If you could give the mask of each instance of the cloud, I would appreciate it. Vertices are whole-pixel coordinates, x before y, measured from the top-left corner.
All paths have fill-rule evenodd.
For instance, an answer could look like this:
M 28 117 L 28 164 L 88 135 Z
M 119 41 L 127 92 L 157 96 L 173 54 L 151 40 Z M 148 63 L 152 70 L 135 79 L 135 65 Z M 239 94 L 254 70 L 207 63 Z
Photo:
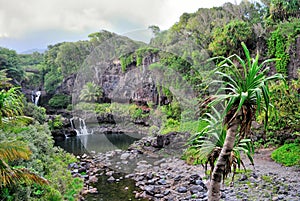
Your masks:
M 24 1 L 16 0 L 0 0 L 0 46 L 7 41 L 15 40 L 14 44 L 18 44 L 16 40 L 20 40 L 20 43 L 29 43 L 24 40 L 32 37 L 29 35 L 36 35 L 40 33 L 45 33 L 49 30 L 51 34 L 59 33 L 68 33 L 70 37 L 75 36 L 81 36 L 78 40 L 83 39 L 82 36 L 86 36 L 90 33 L 104 29 L 121 34 L 130 32 L 136 30 L 146 29 L 150 25 L 158 25 L 162 30 L 167 29 L 179 19 L 180 15 L 184 12 L 194 12 L 201 7 L 209 7 L 222 5 L 226 0 L 203 1 L 197 0 L 107 0 L 28 0 Z M 59 38 L 63 40 L 62 36 L 50 36 L 46 34 L 49 41 Z M 65 40 L 69 37 L 65 34 Z M 37 40 L 34 44 L 38 44 Z M 45 38 L 43 41 L 47 41 Z

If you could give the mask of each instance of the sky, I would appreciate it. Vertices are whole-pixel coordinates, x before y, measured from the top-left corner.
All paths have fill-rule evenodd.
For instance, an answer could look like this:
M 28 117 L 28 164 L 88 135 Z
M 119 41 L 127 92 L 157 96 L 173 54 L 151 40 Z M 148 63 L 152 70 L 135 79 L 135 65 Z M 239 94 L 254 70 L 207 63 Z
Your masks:
M 175 23 L 179 21 L 179 17 L 185 12 L 190 13 L 197 11 L 200 8 L 206 8 L 223 5 L 226 2 L 239 3 L 241 0 L 28 0 L 24 1 L 16 0 L 0 0 L 0 46 L 15 50 L 19 53 L 32 49 L 46 49 L 48 45 L 53 45 L 59 42 L 85 40 L 90 33 L 96 32 L 104 29 L 119 34 L 135 37 L 143 31 L 147 30 L 148 26 L 153 25 L 159 26 L 161 30 L 165 30 L 171 27 Z

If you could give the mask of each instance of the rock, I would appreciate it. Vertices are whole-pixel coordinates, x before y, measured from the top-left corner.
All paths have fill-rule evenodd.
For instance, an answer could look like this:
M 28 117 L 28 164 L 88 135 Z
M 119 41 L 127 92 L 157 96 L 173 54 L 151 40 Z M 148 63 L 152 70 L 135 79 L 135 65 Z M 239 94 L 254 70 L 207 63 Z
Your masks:
M 106 171 L 106 176 L 112 176 L 114 173 L 114 171 L 108 171 L 107 173 Z
M 248 178 L 244 173 L 239 180 L 240 181 L 246 181 Z
M 114 180 L 116 179 L 112 176 L 108 178 L 107 181 L 112 182 L 116 181 Z
M 166 185 L 167 183 L 165 179 L 160 179 L 158 182 L 159 185 Z
M 198 185 L 194 185 L 190 187 L 190 190 L 191 194 L 196 194 L 203 191 L 204 189 L 202 186 Z
M 162 194 L 155 194 L 154 197 L 159 198 L 163 198 L 165 196 Z
M 177 192 L 182 193 L 186 193 L 187 192 L 187 188 L 183 186 L 180 186 L 177 190 Z
M 166 190 L 162 193 L 166 196 L 170 193 L 170 190 Z
M 126 160 L 130 155 L 130 153 L 123 153 L 120 157 L 121 160 Z
M 153 196 L 155 193 L 155 186 L 151 185 L 152 186 L 146 186 L 145 189 L 146 193 Z
M 174 181 L 180 181 L 182 177 L 181 175 L 177 175 L 174 179 Z
M 196 184 L 197 179 L 198 180 L 202 180 L 201 179 L 200 175 L 196 174 L 194 174 L 190 176 L 190 183 L 192 184 Z
M 88 192 L 89 193 L 93 194 L 97 194 L 98 193 L 97 188 L 91 188 L 93 189 L 89 189 Z
M 95 183 L 99 180 L 98 179 L 96 176 L 93 176 L 89 177 L 89 178 L 88 182 L 91 183 Z
M 147 174 L 146 177 L 148 180 L 151 180 L 153 177 L 154 176 L 152 172 L 151 172 Z

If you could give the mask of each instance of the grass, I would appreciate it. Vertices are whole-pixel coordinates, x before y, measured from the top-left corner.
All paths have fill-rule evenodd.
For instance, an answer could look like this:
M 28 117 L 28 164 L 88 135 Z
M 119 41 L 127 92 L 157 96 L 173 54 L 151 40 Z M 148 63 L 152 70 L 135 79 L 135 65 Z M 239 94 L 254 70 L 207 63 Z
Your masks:
M 271 155 L 271 158 L 278 163 L 282 164 L 285 166 L 291 166 L 300 165 L 300 144 L 298 143 L 293 143 L 289 144 L 286 144 L 273 151 Z

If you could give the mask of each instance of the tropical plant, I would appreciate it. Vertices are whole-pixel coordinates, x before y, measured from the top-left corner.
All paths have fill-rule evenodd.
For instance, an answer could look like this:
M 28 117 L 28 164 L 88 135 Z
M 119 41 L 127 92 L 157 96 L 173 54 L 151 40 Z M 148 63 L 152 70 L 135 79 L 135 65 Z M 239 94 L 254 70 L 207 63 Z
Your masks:
M 79 95 L 80 100 L 87 102 L 92 102 L 96 101 L 103 96 L 103 90 L 98 86 L 95 83 L 91 82 L 87 82 L 83 87 L 83 88 L 80 93 L 80 97 Z
M 187 161 L 191 163 L 202 164 L 205 168 L 205 173 L 207 170 L 207 164 L 209 163 L 211 169 L 210 172 L 210 178 L 211 178 L 215 163 L 219 156 L 223 146 L 224 146 L 226 135 L 226 127 L 222 123 L 223 119 L 222 114 L 218 112 L 215 108 L 212 108 L 214 115 L 206 113 L 207 118 L 203 118 L 202 121 L 206 122 L 206 126 L 202 128 L 202 130 L 191 137 L 188 142 L 189 147 L 186 151 Z M 223 173 L 223 181 L 231 171 L 233 169 L 232 185 L 233 183 L 234 177 L 237 167 L 238 169 L 242 165 L 245 170 L 245 167 L 240 153 L 243 152 L 246 154 L 252 165 L 254 164 L 252 156 L 254 153 L 254 148 L 252 144 L 250 139 L 243 139 L 239 141 L 238 138 L 236 138 L 233 149 L 230 154 L 229 159 L 226 164 L 225 169 Z
M 28 160 L 30 156 L 31 152 L 29 148 L 23 142 L 17 141 L 10 142 L 6 142 L 2 141 L 4 142 L 0 142 L 0 176 L 1 174 L 0 181 L 0 189 L 4 188 L 5 187 L 14 185 L 22 183 L 30 184 L 32 183 L 43 184 L 47 184 L 48 182 L 47 180 L 39 176 L 25 168 L 16 168 L 10 167 L 8 163 L 6 162 L 10 162 L 15 160 L 20 159 Z
M 273 59 L 268 59 L 259 64 L 259 56 L 258 52 L 255 58 L 250 58 L 250 52 L 246 46 L 242 41 L 242 45 L 245 56 L 245 61 L 239 56 L 235 54 L 226 58 L 222 57 L 213 58 L 222 60 L 218 65 L 221 69 L 226 70 L 226 73 L 219 71 L 215 72 L 225 79 L 218 81 L 225 87 L 221 87 L 221 91 L 226 91 L 228 94 L 216 94 L 215 99 L 209 105 L 214 105 L 218 103 L 225 103 L 224 118 L 223 124 L 227 127 L 225 142 L 212 174 L 211 183 L 209 190 L 209 200 L 220 200 L 220 187 L 222 175 L 226 169 L 226 165 L 232 152 L 237 136 L 239 136 L 238 142 L 250 134 L 251 123 L 256 113 L 261 111 L 262 109 L 266 110 L 265 127 L 267 124 L 267 119 L 269 104 L 269 91 L 267 83 L 268 81 L 276 79 L 283 79 L 282 75 L 277 74 L 267 77 L 268 68 L 265 68 L 265 64 L 275 60 Z
M 22 115 L 22 111 L 23 107 L 22 97 L 19 92 L 18 89 L 18 88 L 13 87 L 8 90 L 2 89 L 0 92 L 0 125 L 2 125 L 3 121 L 9 121 L 16 117 L 17 116 Z

